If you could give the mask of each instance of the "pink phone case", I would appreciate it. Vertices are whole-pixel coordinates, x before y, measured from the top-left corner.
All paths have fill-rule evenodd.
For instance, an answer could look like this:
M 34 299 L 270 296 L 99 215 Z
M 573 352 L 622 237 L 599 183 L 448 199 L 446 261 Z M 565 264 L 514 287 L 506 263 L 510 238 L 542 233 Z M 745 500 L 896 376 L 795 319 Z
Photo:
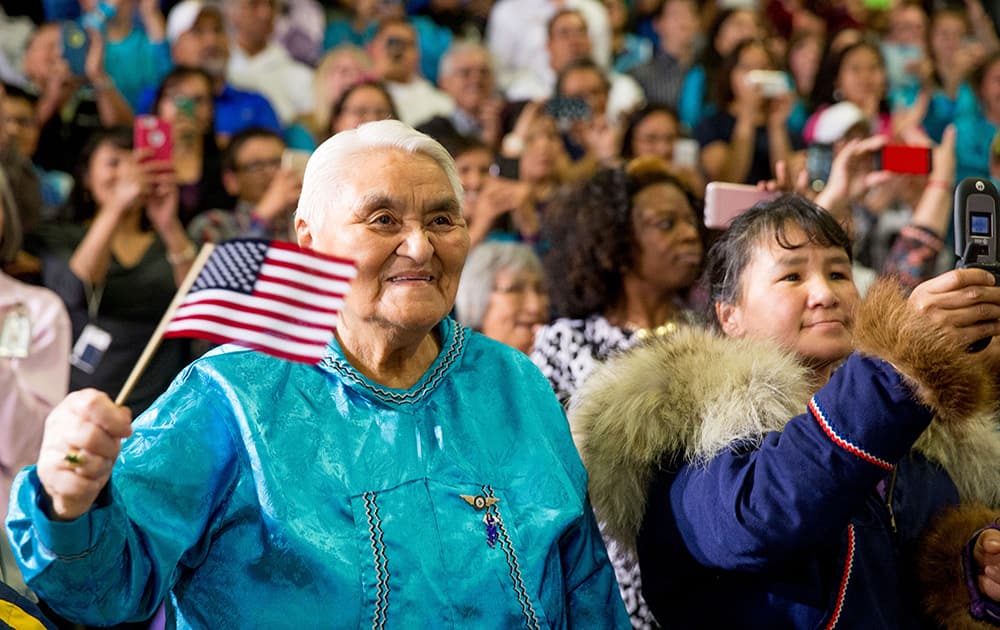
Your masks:
M 778 197 L 781 193 L 759 190 L 754 186 L 721 182 L 711 182 L 706 186 L 705 207 L 705 226 L 712 229 L 726 229 L 735 218 L 761 201 L 768 201 Z
M 147 159 L 157 161 L 170 161 L 172 157 L 172 142 L 170 126 L 168 122 L 155 116 L 145 115 L 136 116 L 134 128 L 134 145 L 136 149 L 150 148 L 152 152 Z

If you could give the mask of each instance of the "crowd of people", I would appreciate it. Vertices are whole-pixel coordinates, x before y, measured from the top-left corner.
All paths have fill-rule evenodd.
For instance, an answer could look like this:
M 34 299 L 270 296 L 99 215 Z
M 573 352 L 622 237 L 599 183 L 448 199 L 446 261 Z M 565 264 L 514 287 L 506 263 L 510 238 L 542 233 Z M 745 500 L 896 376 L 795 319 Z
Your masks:
M 993 7 L 976 0 L 821 3 L 666 0 L 49 0 L 0 4 L 0 489 L 8 540 L 2 542 L 3 605 L 55 627 L 337 627 L 346 626 L 553 627 L 954 628 L 1000 626 L 1000 342 L 970 354 L 970 343 L 1000 334 L 1000 289 L 986 270 L 954 269 L 952 207 L 955 185 L 966 176 L 1000 187 L 1000 46 Z M 204 244 L 238 238 L 284 241 L 355 261 L 357 272 L 324 361 L 312 367 L 184 339 L 166 339 L 121 407 L 112 403 Z M 732 224 L 706 226 L 710 181 L 766 202 L 726 208 Z M 925 158 L 901 168 L 880 157 L 898 144 Z

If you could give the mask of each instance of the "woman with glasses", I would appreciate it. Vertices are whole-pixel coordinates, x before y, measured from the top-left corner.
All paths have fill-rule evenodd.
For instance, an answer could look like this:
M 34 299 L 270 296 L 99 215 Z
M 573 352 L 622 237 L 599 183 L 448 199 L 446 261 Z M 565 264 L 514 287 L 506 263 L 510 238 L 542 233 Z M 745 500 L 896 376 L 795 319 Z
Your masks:
M 490 241 L 476 246 L 470 253 L 463 270 L 455 305 L 457 320 L 462 324 L 528 354 L 531 350 L 536 332 L 548 321 L 549 301 L 541 262 L 530 245 L 512 242 Z

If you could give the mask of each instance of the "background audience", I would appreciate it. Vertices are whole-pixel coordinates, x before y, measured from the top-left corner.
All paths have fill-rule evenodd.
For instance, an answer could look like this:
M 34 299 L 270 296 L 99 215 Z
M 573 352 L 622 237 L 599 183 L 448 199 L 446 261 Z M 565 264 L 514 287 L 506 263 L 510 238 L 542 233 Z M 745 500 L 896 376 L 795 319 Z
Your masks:
M 7 276 L 28 283 L 49 283 L 65 301 L 73 323 L 72 347 L 94 341 L 88 322 L 112 334 L 108 353 L 93 375 L 72 367 L 70 389 L 93 383 L 114 394 L 169 300 L 196 244 L 240 237 L 287 239 L 306 154 L 331 135 L 380 119 L 398 118 L 439 140 L 455 158 L 472 251 L 455 312 L 461 322 L 533 355 L 562 403 L 603 358 L 632 348 L 650 331 L 672 334 L 706 295 L 695 283 L 702 244 L 700 202 L 710 181 L 796 191 L 832 212 L 853 238 L 853 281 L 861 292 L 879 275 L 893 275 L 910 289 L 954 266 L 951 206 L 955 183 L 968 176 L 1000 178 L 1000 51 L 994 2 L 810 3 L 770 0 L 752 3 L 682 0 L 215 0 L 51 0 L 35 3 L 0 2 L 0 165 L 7 175 L 24 236 L 20 250 L 2 266 Z M 155 164 L 130 149 L 135 114 L 154 114 L 172 133 L 171 165 Z M 188 356 L 188 348 L 167 346 L 129 404 L 139 410 L 159 394 Z M 933 159 L 923 173 L 895 173 L 875 167 L 883 146 L 904 144 L 930 148 Z M 656 627 L 637 596 L 634 575 L 619 573 L 636 627 Z M 547 283 L 528 252 L 544 261 Z

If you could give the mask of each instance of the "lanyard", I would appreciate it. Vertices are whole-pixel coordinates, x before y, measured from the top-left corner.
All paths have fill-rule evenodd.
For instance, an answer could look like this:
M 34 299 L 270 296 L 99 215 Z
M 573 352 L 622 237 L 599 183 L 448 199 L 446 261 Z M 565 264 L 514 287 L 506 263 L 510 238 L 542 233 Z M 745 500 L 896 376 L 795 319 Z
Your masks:
M 96 319 L 103 296 L 105 285 L 102 283 L 96 285 L 92 284 L 89 281 L 84 283 L 89 319 L 92 321 Z

